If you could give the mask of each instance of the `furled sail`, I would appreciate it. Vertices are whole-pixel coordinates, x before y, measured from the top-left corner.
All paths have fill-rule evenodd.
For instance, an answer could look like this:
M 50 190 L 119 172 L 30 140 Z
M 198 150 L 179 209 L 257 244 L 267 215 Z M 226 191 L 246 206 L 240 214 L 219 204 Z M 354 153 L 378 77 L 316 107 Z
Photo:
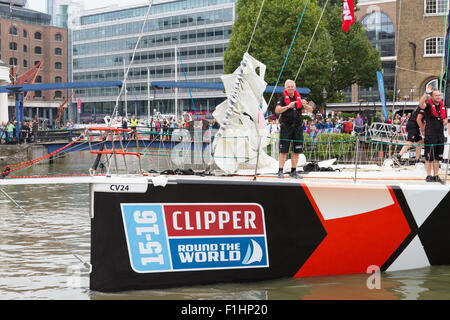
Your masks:
M 259 173 L 268 171 L 275 172 L 278 165 L 277 160 L 264 153 L 264 148 L 270 143 L 269 130 L 264 117 L 268 106 L 262 95 L 267 85 L 264 79 L 266 66 L 245 52 L 241 65 L 231 74 L 221 76 L 228 99 L 217 107 L 213 115 L 221 126 L 214 139 L 214 159 L 219 168 L 228 173 L 239 174 L 238 170 L 258 169 Z

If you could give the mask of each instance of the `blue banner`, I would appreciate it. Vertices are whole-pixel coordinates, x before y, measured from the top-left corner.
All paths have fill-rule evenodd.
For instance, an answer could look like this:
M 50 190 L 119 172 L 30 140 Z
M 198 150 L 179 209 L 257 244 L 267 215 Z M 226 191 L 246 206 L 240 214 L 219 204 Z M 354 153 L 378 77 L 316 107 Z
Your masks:
M 384 83 L 383 76 L 381 72 L 377 71 L 378 85 L 382 107 L 385 119 L 386 121 L 388 118 L 388 116 L 386 108 L 386 104 L 384 87 Z

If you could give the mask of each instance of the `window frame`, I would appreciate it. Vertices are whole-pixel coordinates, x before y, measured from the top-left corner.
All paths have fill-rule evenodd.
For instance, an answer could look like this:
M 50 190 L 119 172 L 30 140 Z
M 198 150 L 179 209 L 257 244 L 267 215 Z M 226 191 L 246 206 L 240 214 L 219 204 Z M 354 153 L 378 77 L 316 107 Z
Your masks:
M 424 7 L 423 11 L 425 16 L 441 16 L 446 15 L 450 5 L 450 0 L 447 0 L 447 5 L 442 12 L 438 12 L 438 1 L 440 0 L 424 0 Z M 427 1 L 435 1 L 435 5 L 436 9 L 435 12 L 427 12 Z
M 41 46 L 35 46 L 33 51 L 35 55 L 42 55 L 42 53 L 43 51 Z
M 444 38 L 437 36 L 432 36 L 434 37 L 429 37 L 424 39 L 424 55 L 422 55 L 426 58 L 441 57 L 444 55 Z M 436 39 L 436 52 L 434 53 L 427 53 L 427 42 L 434 39 Z M 442 43 L 441 48 L 442 46 L 442 53 L 439 53 L 438 50 L 439 46 L 438 42 L 439 40 L 440 39 Z

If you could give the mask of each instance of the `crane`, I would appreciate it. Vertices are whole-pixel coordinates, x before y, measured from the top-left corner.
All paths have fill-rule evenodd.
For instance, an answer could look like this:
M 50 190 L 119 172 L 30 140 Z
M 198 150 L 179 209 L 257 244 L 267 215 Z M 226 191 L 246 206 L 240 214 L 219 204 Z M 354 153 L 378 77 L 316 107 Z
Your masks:
M 64 113 L 67 108 L 67 104 L 71 99 L 71 98 L 75 96 L 75 91 L 73 91 L 71 95 L 65 99 L 63 103 L 59 106 L 58 111 L 58 117 L 56 121 L 56 125 L 58 129 L 61 128 L 61 120 Z
M 15 65 L 10 68 L 10 78 L 13 85 L 34 84 L 35 81 L 38 74 L 41 69 L 43 64 L 40 60 L 36 65 L 24 74 L 20 76 L 18 76 L 17 77 Z M 24 98 L 23 102 L 25 102 L 29 96 L 30 92 L 27 92 Z

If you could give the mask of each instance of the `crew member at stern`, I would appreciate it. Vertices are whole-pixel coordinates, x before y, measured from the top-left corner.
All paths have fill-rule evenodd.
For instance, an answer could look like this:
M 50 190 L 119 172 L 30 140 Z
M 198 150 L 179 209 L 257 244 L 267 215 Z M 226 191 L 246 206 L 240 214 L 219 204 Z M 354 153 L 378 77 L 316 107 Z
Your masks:
M 292 80 L 287 80 L 285 83 L 285 89 L 282 96 L 279 97 L 275 111 L 276 114 L 281 114 L 280 141 L 279 168 L 278 177 L 283 179 L 284 175 L 283 170 L 287 157 L 291 143 L 292 143 L 293 147 L 291 162 L 291 171 L 290 176 L 297 178 L 299 177 L 296 170 L 299 157 L 299 155 L 303 150 L 303 141 L 302 112 L 313 112 L 313 107 L 309 105 L 305 99 L 302 99 L 296 88 L 296 83 Z
M 424 133 L 425 137 L 424 141 L 425 145 L 425 162 L 427 175 L 426 180 L 428 182 L 441 182 L 439 175 L 439 161 L 443 159 L 443 154 L 445 141 L 444 130 L 448 123 L 446 109 L 441 99 L 441 94 L 439 90 L 435 88 L 430 90 L 427 86 L 427 90 L 419 101 L 419 107 L 422 109 L 417 119 L 417 123 Z M 433 169 L 434 176 L 431 176 L 431 172 Z

